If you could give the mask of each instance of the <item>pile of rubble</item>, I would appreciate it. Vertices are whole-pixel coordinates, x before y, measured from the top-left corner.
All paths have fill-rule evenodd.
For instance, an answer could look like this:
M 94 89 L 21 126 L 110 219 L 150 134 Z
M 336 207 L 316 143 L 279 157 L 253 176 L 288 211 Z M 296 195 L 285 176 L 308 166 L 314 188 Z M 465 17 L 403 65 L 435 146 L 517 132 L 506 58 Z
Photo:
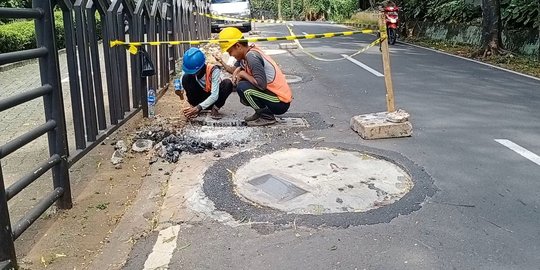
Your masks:
M 182 128 L 183 124 L 174 119 L 157 116 L 149 125 L 141 127 L 130 141 L 134 141 L 130 151 L 139 153 L 148 152 L 175 164 L 179 159 L 182 153 L 199 154 L 210 150 L 220 150 L 230 146 L 238 146 L 249 143 L 256 136 L 253 129 L 248 127 L 221 127 L 192 125 L 188 128 Z M 125 142 L 121 140 L 114 144 L 116 150 L 113 154 L 111 161 L 117 168 L 121 168 L 121 164 L 128 153 L 128 148 Z

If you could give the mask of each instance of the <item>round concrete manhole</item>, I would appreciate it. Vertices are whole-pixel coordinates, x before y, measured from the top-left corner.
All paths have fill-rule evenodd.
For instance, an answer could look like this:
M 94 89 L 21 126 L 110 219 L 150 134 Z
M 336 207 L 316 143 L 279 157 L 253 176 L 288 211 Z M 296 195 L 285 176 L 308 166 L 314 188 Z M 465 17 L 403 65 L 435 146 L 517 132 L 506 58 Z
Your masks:
M 267 144 L 252 150 L 243 151 L 233 156 L 218 161 L 207 170 L 204 175 L 203 192 L 213 203 L 216 210 L 226 212 L 234 219 L 241 222 L 249 221 L 260 225 L 260 232 L 299 225 L 312 227 L 327 226 L 343 227 L 374 224 L 389 222 L 395 217 L 408 214 L 421 208 L 427 197 L 433 196 L 437 189 L 433 184 L 433 180 L 424 169 L 399 153 L 360 145 L 320 142 L 318 147 L 314 148 L 312 142 L 298 142 L 293 149 L 288 139 L 282 143 Z
M 277 209 L 288 213 L 301 214 L 319 214 L 350 212 L 364 212 L 394 203 L 410 191 L 413 186 L 410 176 L 402 169 L 396 165 L 385 160 L 378 159 L 363 153 L 326 148 L 328 149 L 286 149 L 274 153 L 250 160 L 236 171 L 234 181 L 237 193 L 252 203 Z
M 302 82 L 302 78 L 299 76 L 286 74 L 285 76 L 287 83 L 292 84 Z

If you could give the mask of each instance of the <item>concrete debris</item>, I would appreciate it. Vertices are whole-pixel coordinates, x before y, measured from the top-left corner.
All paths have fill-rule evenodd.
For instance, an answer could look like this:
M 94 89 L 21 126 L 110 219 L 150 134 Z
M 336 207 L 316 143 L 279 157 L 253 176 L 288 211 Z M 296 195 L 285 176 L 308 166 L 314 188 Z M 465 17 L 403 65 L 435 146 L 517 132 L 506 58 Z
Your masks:
M 151 150 L 153 146 L 153 141 L 148 139 L 138 139 L 132 146 L 132 150 L 136 152 L 145 152 Z
M 115 167 L 115 169 L 122 169 L 122 165 L 120 164 L 116 164 Z
M 123 155 L 128 150 L 127 146 L 123 140 L 120 140 L 116 142 L 115 146 L 115 150 L 117 150 L 121 152 Z
M 113 152 L 111 159 L 111 163 L 114 165 L 116 165 L 123 162 L 124 153 L 123 153 L 119 150 L 117 150 Z
M 401 123 L 405 122 L 409 120 L 410 114 L 405 111 L 406 110 L 400 109 L 399 110 L 389 113 L 387 113 L 386 118 L 387 121 L 394 123 Z
M 187 152 L 193 154 L 197 154 L 202 153 L 207 150 L 211 150 L 220 149 L 231 145 L 227 143 L 217 144 L 210 142 L 203 142 L 190 137 L 182 136 L 170 135 L 161 142 L 157 147 L 157 154 L 161 157 L 172 163 L 176 163 L 178 160 L 182 152 Z

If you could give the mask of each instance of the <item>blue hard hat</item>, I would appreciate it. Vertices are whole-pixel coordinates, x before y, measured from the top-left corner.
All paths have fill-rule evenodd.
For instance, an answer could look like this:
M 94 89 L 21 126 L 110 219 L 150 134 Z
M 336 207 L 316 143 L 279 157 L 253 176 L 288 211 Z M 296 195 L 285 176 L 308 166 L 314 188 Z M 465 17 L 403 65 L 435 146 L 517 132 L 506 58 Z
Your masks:
M 205 64 L 205 55 L 200 49 L 192 47 L 193 48 L 190 48 L 184 53 L 182 69 L 184 73 L 189 74 L 196 74 Z

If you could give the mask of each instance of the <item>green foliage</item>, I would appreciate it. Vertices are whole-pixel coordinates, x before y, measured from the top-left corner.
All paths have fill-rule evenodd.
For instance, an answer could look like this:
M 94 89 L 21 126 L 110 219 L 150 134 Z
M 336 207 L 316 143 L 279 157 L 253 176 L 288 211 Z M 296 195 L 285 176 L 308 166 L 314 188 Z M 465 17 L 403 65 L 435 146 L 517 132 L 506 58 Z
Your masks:
M 35 25 L 33 20 L 20 20 L 5 24 L 0 25 L 0 53 L 10 52 L 36 48 L 36 44 Z M 55 29 L 55 38 L 57 49 L 65 48 L 65 33 L 63 23 L 63 16 L 61 11 L 57 11 L 54 13 Z M 101 37 L 101 30 L 100 17 L 96 15 L 97 31 L 98 37 Z
M 19 50 L 35 48 L 36 46 L 36 41 L 33 21 L 19 21 L 3 25 L 0 25 L 0 53 L 9 52 Z
M 502 20 L 505 26 L 509 28 L 532 27 L 536 28 L 540 27 L 539 13 L 540 6 L 539 8 L 540 3 L 534 1 L 528 0 L 501 0 L 502 11 L 502 15 L 501 13 Z
M 15 8 L 30 8 L 32 5 L 32 0 L 0 0 L 0 7 Z M 0 18 L 0 24 L 8 23 L 9 22 L 14 21 L 13 19 L 5 18 Z
M 403 7 L 402 10 L 407 20 L 412 20 L 461 23 L 467 23 L 480 24 L 482 15 L 480 6 L 473 5 L 472 1 L 460 0 L 405 0 L 397 1 L 398 5 Z M 501 15 L 503 24 L 507 28 L 516 29 L 526 27 L 540 27 L 539 12 L 539 5 L 538 1 L 524 0 L 501 0 Z
M 464 0 L 438 0 L 436 1 L 432 1 L 428 3 L 428 8 L 426 16 L 429 20 L 436 22 L 465 23 L 472 22 L 476 21 L 474 20 L 480 17 L 482 13 L 481 8 L 470 3 L 468 3 Z
M 350 17 L 357 8 L 358 0 L 293 0 L 292 5 L 290 0 L 281 0 L 282 17 L 285 19 L 302 19 L 306 18 L 317 19 L 322 18 L 332 20 L 342 20 Z M 276 0 L 271 1 L 265 0 L 251 0 L 254 17 L 260 18 L 263 14 L 267 18 L 277 18 L 278 12 L 278 1 Z

